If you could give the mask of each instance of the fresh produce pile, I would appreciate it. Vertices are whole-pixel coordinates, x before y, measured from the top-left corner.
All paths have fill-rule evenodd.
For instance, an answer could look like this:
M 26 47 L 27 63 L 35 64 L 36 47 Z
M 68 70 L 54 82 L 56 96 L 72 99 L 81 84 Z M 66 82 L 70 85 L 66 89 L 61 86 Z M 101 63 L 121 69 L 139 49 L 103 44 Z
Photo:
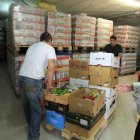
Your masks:
M 66 94 L 71 93 L 68 89 L 61 89 L 55 88 L 53 92 L 51 93 L 53 94 L 57 94 L 61 96 L 62 95 Z
M 70 94 L 71 92 L 79 90 L 76 86 L 73 86 L 66 84 L 63 86 L 59 89 L 60 88 L 55 88 L 53 92 L 51 93 L 53 94 L 61 96 L 61 95 Z
M 90 93 L 86 94 L 83 95 L 83 99 L 90 100 L 94 101 L 97 97 L 98 98 L 99 95 L 102 94 L 102 90 L 99 94 L 99 92 L 91 91 Z

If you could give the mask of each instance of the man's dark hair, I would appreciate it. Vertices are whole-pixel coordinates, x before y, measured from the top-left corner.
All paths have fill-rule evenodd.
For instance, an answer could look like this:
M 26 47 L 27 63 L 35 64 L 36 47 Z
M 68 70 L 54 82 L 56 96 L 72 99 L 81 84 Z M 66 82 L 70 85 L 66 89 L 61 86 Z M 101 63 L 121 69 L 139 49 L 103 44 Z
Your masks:
M 46 32 L 45 32 L 43 33 L 42 33 L 40 37 L 40 41 L 46 41 L 47 42 L 51 39 L 52 42 L 52 37 L 50 33 Z
M 114 35 L 113 34 L 110 38 L 110 40 L 113 39 L 117 40 L 117 37 Z

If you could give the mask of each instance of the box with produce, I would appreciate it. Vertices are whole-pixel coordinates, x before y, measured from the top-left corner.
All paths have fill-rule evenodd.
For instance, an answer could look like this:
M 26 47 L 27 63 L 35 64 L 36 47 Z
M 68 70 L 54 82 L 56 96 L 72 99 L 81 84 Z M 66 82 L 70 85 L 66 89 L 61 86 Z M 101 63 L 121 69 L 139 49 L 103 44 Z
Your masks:
M 74 92 L 78 90 L 79 90 L 76 86 L 66 85 L 68 84 L 64 85 L 63 87 L 59 88 L 55 88 L 53 92 L 51 93 L 46 93 L 45 98 L 45 100 L 50 101 L 57 103 L 63 104 L 64 105 L 68 105 L 69 103 L 69 96 Z
M 80 89 L 81 90 L 75 92 L 69 96 L 69 111 L 72 112 L 87 116 L 91 117 L 95 117 L 101 109 L 102 109 L 105 104 L 105 92 L 104 90 L 92 89 L 87 88 L 84 88 Z

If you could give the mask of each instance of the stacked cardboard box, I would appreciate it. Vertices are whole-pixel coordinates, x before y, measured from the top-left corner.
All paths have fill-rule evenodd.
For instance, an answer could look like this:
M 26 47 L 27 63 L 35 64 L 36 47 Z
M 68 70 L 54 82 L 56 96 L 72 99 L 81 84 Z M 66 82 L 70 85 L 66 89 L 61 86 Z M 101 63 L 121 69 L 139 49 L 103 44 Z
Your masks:
M 105 91 L 103 90 L 91 89 L 87 88 L 83 88 L 78 91 L 75 92 L 69 96 L 69 110 L 70 111 L 66 112 L 66 118 L 65 129 L 69 131 L 77 134 L 88 139 L 88 138 L 92 137 L 91 136 L 94 132 L 104 120 L 105 108 Z M 97 93 L 98 95 L 98 97 L 93 100 L 87 99 L 89 98 L 84 98 L 84 96 L 88 96 L 91 92 Z
M 55 68 L 58 68 L 69 67 L 69 60 L 71 59 L 70 55 L 57 55 L 57 60 L 55 64 Z
M 38 7 L 33 7 L 25 5 L 16 4 L 12 4 L 10 7 L 9 12 L 8 21 L 7 19 L 8 24 L 7 31 L 8 31 L 7 35 L 8 44 L 11 45 L 31 45 L 40 41 L 40 35 L 45 31 L 44 14 L 44 10 Z
M 60 88 L 64 85 L 69 83 L 69 68 L 67 67 L 63 67 L 65 68 L 61 68 L 55 69 L 55 72 L 52 83 L 54 87 L 56 87 Z M 47 86 L 48 76 L 48 70 L 46 70 L 44 81 L 44 82 Z
M 58 12 L 54 12 L 49 11 L 45 12 L 45 21 L 46 31 L 47 31 L 51 34 L 53 39 L 52 41 L 52 45 L 57 46 L 71 46 L 71 15 L 69 14 L 62 13 Z
M 75 46 L 89 46 L 94 47 L 94 42 L 95 30 L 96 18 L 87 16 L 79 15 L 75 15 L 73 16 L 72 17 L 72 45 Z
M 46 94 L 45 97 L 45 108 L 47 109 L 46 112 L 46 122 L 60 129 L 64 129 L 65 127 L 65 115 L 67 110 L 68 112 L 69 99 L 70 93 L 62 95 L 54 94 Z M 57 86 L 57 87 L 61 88 L 64 85 L 68 83 L 69 83 L 69 68 L 59 68 L 61 69 L 56 69 L 55 72 L 56 73 L 54 77 L 53 82 L 56 82 Z
M 116 35 L 118 39 L 117 38 L 117 42 L 123 46 L 123 47 L 132 48 L 138 48 L 139 37 L 140 33 L 140 28 L 135 27 L 127 25 L 122 25 L 120 26 L 115 26 L 114 29 L 114 35 Z
M 69 67 L 70 83 L 71 85 L 79 87 L 88 87 L 89 85 L 89 61 L 87 60 L 70 60 L 69 63 Z
M 91 53 L 90 56 L 90 63 L 89 72 L 90 78 L 89 87 L 92 88 L 96 88 L 101 90 L 105 90 L 106 92 L 105 98 L 106 104 L 106 110 L 105 119 L 109 119 L 108 118 L 114 110 L 116 108 L 117 98 L 117 93 L 114 89 L 114 86 L 117 85 L 118 85 L 118 74 L 119 62 L 120 62 L 119 58 L 115 58 L 113 54 L 111 53 Z
M 106 45 L 110 43 L 110 36 L 113 35 L 113 21 L 109 20 L 106 20 L 101 18 L 97 18 L 96 26 L 95 39 L 95 46 L 98 47 L 105 47 Z
M 127 54 L 123 54 L 123 56 L 121 60 L 121 69 L 120 74 L 122 74 L 134 72 L 136 71 L 136 64 L 137 54 L 135 53 L 125 53 Z
M 89 59 L 90 58 L 90 54 L 73 54 L 73 59 L 82 60 Z

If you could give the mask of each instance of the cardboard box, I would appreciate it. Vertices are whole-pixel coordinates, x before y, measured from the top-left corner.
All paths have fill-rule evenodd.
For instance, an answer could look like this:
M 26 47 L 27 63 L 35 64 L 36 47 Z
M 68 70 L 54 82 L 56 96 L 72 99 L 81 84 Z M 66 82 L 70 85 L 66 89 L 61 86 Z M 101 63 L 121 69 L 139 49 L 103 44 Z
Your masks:
M 106 96 L 106 98 L 110 98 L 117 94 L 117 91 L 115 91 L 115 88 L 107 88 L 99 86 L 95 86 L 89 85 L 89 88 L 93 88 L 101 90 L 105 90 L 106 92 L 105 98 Z
M 65 128 L 65 119 L 66 117 L 57 113 L 54 111 L 46 110 L 46 122 L 52 125 L 53 125 L 58 128 L 62 130 Z
M 69 69 L 76 69 L 76 64 L 77 60 L 69 60 Z
M 89 130 L 91 130 L 94 126 L 101 118 L 105 113 L 106 109 L 106 106 L 104 106 L 100 111 L 94 118 L 90 117 L 89 117 L 75 113 L 67 111 L 66 114 L 66 122 L 67 122 L 78 125 L 83 128 Z
M 81 70 L 75 69 L 77 70 L 71 69 L 69 70 L 70 78 L 74 78 L 77 79 L 78 78 L 84 80 L 89 80 L 89 72 L 87 71 Z
M 56 103 L 49 101 L 45 100 L 45 108 L 49 110 L 54 111 L 57 113 L 62 114 L 60 115 L 64 115 L 67 113 L 65 112 L 69 110 L 69 106 L 68 105 L 64 105 L 57 103 Z
M 100 92 L 99 93 L 102 91 L 96 89 L 92 89 L 91 91 L 91 88 L 89 92 L 89 89 L 85 88 L 84 88 L 80 89 L 81 90 L 75 92 L 70 96 L 69 97 L 69 111 L 72 112 L 83 115 L 91 117 L 95 117 L 98 113 L 103 107 L 105 104 L 105 90 L 103 94 L 99 95 L 99 97 L 94 100 L 95 101 L 89 100 L 82 99 L 82 97 L 85 93 L 87 94 L 91 92 L 93 90 L 96 92 Z M 88 89 L 88 93 L 87 91 Z
M 66 84 L 69 84 L 69 81 L 64 81 L 62 82 L 57 82 L 57 87 L 60 88 Z
M 87 130 L 77 125 L 66 122 L 65 123 L 65 129 L 73 133 L 77 133 L 79 135 L 84 137 L 88 139 L 88 138 L 92 137 L 91 136 L 101 124 L 104 120 L 104 114 L 103 116 L 95 125 L 91 130 Z
M 89 80 L 84 80 L 72 78 L 70 78 L 70 83 L 72 86 L 83 87 L 89 87 Z
M 63 68 L 55 69 L 56 76 L 56 80 L 57 82 L 60 81 L 58 82 L 63 81 L 68 81 L 69 79 L 69 67 L 65 67 Z
M 80 70 L 87 71 L 89 71 L 89 60 L 80 60 Z
M 90 60 L 89 64 L 92 65 L 96 65 L 101 64 L 102 66 L 106 66 L 118 68 L 120 67 L 120 58 L 118 57 L 114 57 L 114 54 L 110 53 L 101 53 L 103 52 L 95 53 L 91 52 L 90 55 Z
M 109 117 L 115 109 L 117 104 L 117 95 L 115 95 L 109 99 L 107 97 L 105 100 L 106 108 L 105 119 L 108 119 Z
M 69 69 L 79 69 L 77 70 L 81 69 L 80 70 L 88 71 L 89 69 L 89 60 L 70 60 L 69 63 Z
M 63 104 L 64 105 L 68 105 L 69 103 L 69 96 L 73 93 L 68 93 L 70 94 L 60 95 L 62 96 L 50 94 L 45 94 L 45 100 L 50 101 L 57 103 Z M 46 92 L 47 92 L 47 91 L 46 90 Z
M 98 86 L 109 88 L 112 88 L 116 85 L 118 85 L 118 76 L 117 78 L 115 77 L 116 78 L 105 77 L 91 76 L 90 77 L 90 81 L 89 85 Z
M 95 66 L 89 66 L 89 75 L 93 76 L 97 76 L 110 77 L 118 77 L 118 69 L 117 68 L 109 67 Z

